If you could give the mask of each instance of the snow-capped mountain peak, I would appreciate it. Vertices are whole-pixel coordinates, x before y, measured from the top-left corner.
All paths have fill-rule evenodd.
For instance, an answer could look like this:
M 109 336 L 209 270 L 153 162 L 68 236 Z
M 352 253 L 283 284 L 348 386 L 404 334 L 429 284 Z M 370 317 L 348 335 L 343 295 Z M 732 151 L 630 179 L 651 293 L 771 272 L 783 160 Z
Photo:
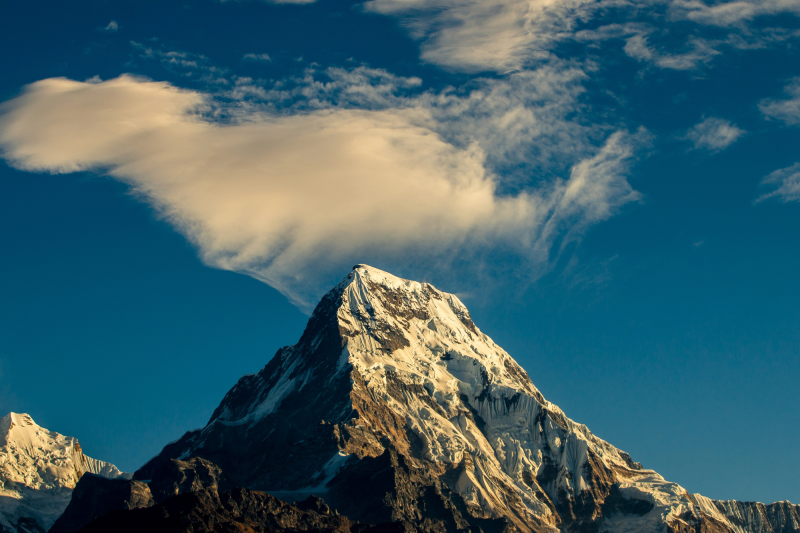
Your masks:
M 41 427 L 27 414 L 12 413 L 0 418 L 0 500 L 0 523 L 12 532 L 19 529 L 20 520 L 31 519 L 47 530 L 67 506 L 72 490 L 82 475 L 87 472 L 111 478 L 132 476 L 122 472 L 112 464 L 94 459 L 84 454 L 77 439 Z
M 286 496 L 316 493 L 349 517 L 371 523 L 402 519 L 422 531 L 469 529 L 535 531 L 690 531 L 756 533 L 736 525 L 725 505 L 692 494 L 632 460 L 629 455 L 592 434 L 586 426 L 573 421 L 543 397 L 520 365 L 476 326 L 459 297 L 438 290 L 429 284 L 406 280 L 367 265 L 358 265 L 321 300 L 298 343 L 281 349 L 259 373 L 245 376 L 229 391 L 205 428 L 188 433 L 135 474 L 145 480 L 163 461 L 199 456 L 219 464 L 237 484 Z

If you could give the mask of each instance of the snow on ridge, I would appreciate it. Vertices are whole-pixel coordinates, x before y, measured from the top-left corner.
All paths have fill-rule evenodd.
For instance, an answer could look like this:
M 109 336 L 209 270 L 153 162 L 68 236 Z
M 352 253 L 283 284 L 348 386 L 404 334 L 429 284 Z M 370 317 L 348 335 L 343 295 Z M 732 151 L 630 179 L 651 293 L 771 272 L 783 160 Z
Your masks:
M 77 439 L 40 427 L 28 414 L 12 412 L 0 419 L 0 498 L 0 524 L 10 531 L 16 530 L 10 526 L 21 516 L 30 516 L 36 519 L 44 530 L 49 529 L 68 504 L 74 487 L 80 477 L 87 472 L 109 478 L 131 478 L 133 474 L 123 473 L 112 464 L 88 457 L 83 452 Z
M 800 505 L 794 505 L 787 501 L 776 502 L 766 505 L 760 502 L 744 502 L 733 500 L 711 500 L 695 493 L 694 498 L 699 501 L 705 500 L 703 503 L 704 507 L 713 506 L 723 518 L 723 522 L 729 524 L 735 533 L 758 533 L 776 531 L 795 531 L 800 530 Z
M 366 264 L 358 264 L 354 266 L 353 271 L 361 274 L 366 275 L 375 280 L 382 280 L 388 286 L 411 285 L 422 285 L 418 282 L 398 277 L 388 272 Z
M 738 533 L 759 533 L 768 517 L 755 504 L 736 502 L 715 502 L 698 494 L 690 495 L 683 487 L 634 462 L 628 454 L 594 435 L 589 428 L 568 418 L 559 407 L 546 400 L 512 357 L 475 326 L 465 305 L 455 295 L 443 292 L 428 284 L 403 279 L 362 263 L 340 284 L 342 303 L 339 312 L 341 330 L 347 331 L 348 339 L 343 354 L 372 390 L 385 398 L 391 408 L 403 418 L 424 445 L 424 456 L 430 461 L 457 464 L 468 454 L 481 474 L 458 481 L 462 495 L 491 514 L 497 511 L 501 501 L 484 480 L 498 477 L 515 488 L 531 513 L 547 516 L 552 510 L 540 502 L 525 481 L 526 475 L 536 478 L 549 461 L 554 461 L 558 474 L 549 488 L 552 493 L 564 492 L 576 496 L 588 487 L 585 471 L 592 453 L 612 475 L 624 497 L 652 503 L 651 510 L 641 515 L 609 518 L 603 527 L 606 532 L 658 530 L 664 522 L 684 522 L 690 514 L 696 520 L 707 516 Z M 397 401 L 388 392 L 392 381 L 425 388 L 437 404 L 437 409 L 417 400 Z M 463 413 L 465 406 L 477 415 L 474 422 Z
M 132 475 L 120 471 L 113 464 L 86 456 L 83 452 L 77 439 L 48 430 L 35 423 L 30 415 L 11 412 L 0 420 L 0 474 L 5 480 L 23 484 L 33 489 L 43 489 L 65 487 L 72 488 L 82 474 L 88 472 L 110 478 L 127 477 Z
M 547 401 L 512 357 L 475 326 L 466 307 L 456 296 L 437 290 L 433 285 L 403 279 L 368 265 L 357 265 L 335 290 L 341 292 L 341 305 L 338 311 L 340 329 L 345 332 L 348 363 L 361 374 L 366 384 L 402 418 L 423 444 L 423 456 L 431 461 L 458 465 L 467 454 L 481 474 L 466 477 L 457 484 L 462 495 L 491 514 L 500 512 L 503 499 L 486 479 L 499 479 L 516 490 L 530 512 L 547 518 L 553 511 L 538 498 L 525 479 L 535 479 L 551 462 L 558 472 L 547 489 L 556 502 L 560 492 L 575 497 L 590 486 L 585 474 L 591 453 L 617 481 L 624 496 L 652 503 L 652 510 L 634 520 L 639 528 L 650 529 L 679 518 L 684 512 L 702 513 L 704 506 L 692 501 L 685 489 L 634 462 L 629 455 L 591 433 L 589 428 L 568 418 L 559 407 Z M 409 394 L 406 400 L 396 400 L 389 391 L 398 382 L 408 387 L 423 386 L 437 404 L 435 408 Z M 624 530 L 632 524 L 631 519 L 623 522 L 608 521 L 607 531 Z M 720 512 L 710 513 L 705 512 L 726 523 Z
M 422 441 L 426 460 L 456 465 L 469 455 L 478 472 L 461 479 L 457 485 L 464 498 L 495 516 L 504 504 L 491 479 L 502 480 L 502 484 L 513 487 L 529 512 L 539 516 L 552 516 L 552 509 L 538 498 L 526 479 L 536 478 L 551 462 L 558 473 L 546 490 L 554 495 L 561 492 L 575 496 L 589 487 L 584 473 L 591 453 L 610 472 L 619 478 L 623 494 L 652 502 L 653 511 L 637 519 L 642 527 L 650 527 L 693 507 L 685 489 L 634 463 L 628 454 L 592 434 L 587 427 L 568 418 L 559 407 L 546 400 L 516 361 L 473 323 L 467 308 L 456 295 L 440 291 L 430 284 L 403 279 L 369 265 L 359 264 L 322 301 L 341 298 L 335 313 L 345 342 L 336 373 L 347 367 L 360 374 L 368 387 L 408 424 L 408 429 Z M 288 356 L 281 376 L 265 398 L 248 409 L 249 414 L 272 412 L 295 385 L 289 376 L 297 361 Z M 423 387 L 435 402 L 436 407 L 412 394 L 400 401 L 389 392 L 398 382 L 401 387 Z

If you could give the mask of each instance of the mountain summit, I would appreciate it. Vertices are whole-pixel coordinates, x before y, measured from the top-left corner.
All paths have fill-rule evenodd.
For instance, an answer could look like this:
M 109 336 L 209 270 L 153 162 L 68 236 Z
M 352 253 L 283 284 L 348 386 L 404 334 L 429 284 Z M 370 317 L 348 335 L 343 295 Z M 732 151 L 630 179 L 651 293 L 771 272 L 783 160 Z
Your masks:
M 116 468 L 113 464 L 91 458 L 84 454 L 77 439 L 41 427 L 27 414 L 12 413 L 0 418 L 0 532 L 35 532 L 48 530 L 65 509 L 70 501 L 72 491 L 80 478 L 87 472 L 108 478 L 131 477 Z
M 611 531 L 740 532 L 800 530 L 798 507 L 787 503 L 770 506 L 713 501 L 687 491 L 632 460 L 628 454 L 593 435 L 588 428 L 569 419 L 558 407 L 546 400 L 513 358 L 476 327 L 461 300 L 428 284 L 401 279 L 371 266 L 357 265 L 349 275 L 321 299 L 297 345 L 282 348 L 260 372 L 242 377 L 224 398 L 205 428 L 187 433 L 134 475 L 138 479 L 149 479 L 154 471 L 170 459 L 204 458 L 219 464 L 236 485 L 267 491 L 287 499 L 299 499 L 312 492 L 349 518 L 371 523 L 402 521 L 422 531 Z

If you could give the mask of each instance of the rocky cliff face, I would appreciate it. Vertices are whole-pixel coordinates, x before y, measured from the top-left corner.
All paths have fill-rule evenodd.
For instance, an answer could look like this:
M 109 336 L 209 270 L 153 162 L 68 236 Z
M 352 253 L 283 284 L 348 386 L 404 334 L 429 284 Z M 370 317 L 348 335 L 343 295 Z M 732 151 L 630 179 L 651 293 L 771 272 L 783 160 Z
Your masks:
M 216 492 L 229 488 L 219 467 L 201 458 L 194 458 L 188 461 L 169 460 L 163 463 L 154 473 L 154 477 L 146 482 L 121 478 L 109 479 L 90 474 L 82 477 L 73 491 L 69 505 L 48 533 L 75 533 L 90 523 L 115 510 L 128 510 L 148 508 L 181 494 L 206 490 Z
M 87 472 L 109 478 L 128 477 L 132 475 L 120 472 L 114 465 L 88 457 L 83 453 L 77 439 L 39 427 L 28 414 L 10 413 L 0 420 L 0 531 L 23 532 L 47 531 L 67 507 L 73 489 L 80 478 Z
M 405 531 L 401 524 L 388 524 L 377 526 L 361 525 L 331 511 L 322 500 L 311 498 L 295 505 L 290 505 L 267 494 L 246 489 L 236 489 L 220 493 L 212 489 L 183 493 L 154 507 L 135 510 L 119 510 L 111 512 L 81 529 L 81 533 L 243 533 L 276 533 L 280 532 L 295 533 L 306 531 L 316 533 L 401 533 Z
M 109 479 L 91 474 L 85 474 L 78 482 L 72 493 L 70 502 L 63 514 L 58 518 L 48 533 L 75 533 L 95 519 L 103 516 L 113 510 L 121 509 L 126 510 L 149 507 L 155 504 L 151 491 L 147 484 L 139 481 L 120 478 L 114 479 Z
M 403 521 L 425 531 L 481 530 L 486 531 L 665 531 L 688 532 L 771 531 L 755 529 L 723 503 L 688 494 L 683 488 L 642 467 L 627 454 L 593 435 L 588 428 L 569 419 L 557 406 L 547 401 L 512 357 L 478 329 L 460 299 L 426 284 L 401 279 L 369 266 L 359 265 L 317 305 L 298 344 L 281 349 L 262 371 L 244 377 L 229 391 L 205 428 L 187 433 L 134 475 L 147 480 L 171 458 L 204 457 L 221 466 L 235 484 L 295 498 L 314 492 L 348 517 L 368 523 Z
M 695 494 L 693 498 L 697 504 L 706 508 L 709 515 L 717 512 L 721 515 L 720 519 L 724 521 L 735 533 L 790 533 L 800 531 L 800 505 L 793 505 L 788 502 L 778 502 L 767 505 L 757 502 L 741 502 L 732 500 L 724 501 L 714 501 Z

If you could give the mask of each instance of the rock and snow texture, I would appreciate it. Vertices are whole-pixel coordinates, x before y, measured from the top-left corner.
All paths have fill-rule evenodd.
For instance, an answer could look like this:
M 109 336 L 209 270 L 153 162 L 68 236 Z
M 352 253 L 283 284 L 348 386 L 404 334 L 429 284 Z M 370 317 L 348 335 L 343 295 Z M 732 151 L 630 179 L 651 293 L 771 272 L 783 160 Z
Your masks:
M 721 501 L 711 500 L 695 493 L 692 498 L 706 511 L 724 522 L 736 533 L 787 533 L 800 531 L 800 505 L 793 505 L 787 501 L 777 502 L 767 505 L 757 502 L 742 502 L 733 500 Z
M 763 531 L 735 522 L 725 507 L 688 492 L 635 462 L 629 455 L 593 435 L 586 426 L 574 422 L 539 393 L 524 370 L 502 349 L 476 327 L 462 301 L 427 284 L 405 280 L 369 266 L 359 265 L 318 304 L 298 344 L 281 349 L 260 373 L 245 376 L 229 391 L 205 428 L 187 433 L 134 475 L 146 480 L 164 460 L 200 456 L 219 464 L 237 485 L 286 494 L 315 492 L 350 518 L 368 522 L 405 521 L 424 531 L 465 529 L 537 531 L 738 531 L 752 533 Z
M 111 478 L 132 476 L 119 471 L 114 465 L 85 456 L 77 440 L 40 427 L 26 414 L 11 413 L 0 419 L 0 531 L 4 529 L 11 532 L 35 532 L 48 530 L 68 505 L 73 488 L 84 473 L 88 472 Z

